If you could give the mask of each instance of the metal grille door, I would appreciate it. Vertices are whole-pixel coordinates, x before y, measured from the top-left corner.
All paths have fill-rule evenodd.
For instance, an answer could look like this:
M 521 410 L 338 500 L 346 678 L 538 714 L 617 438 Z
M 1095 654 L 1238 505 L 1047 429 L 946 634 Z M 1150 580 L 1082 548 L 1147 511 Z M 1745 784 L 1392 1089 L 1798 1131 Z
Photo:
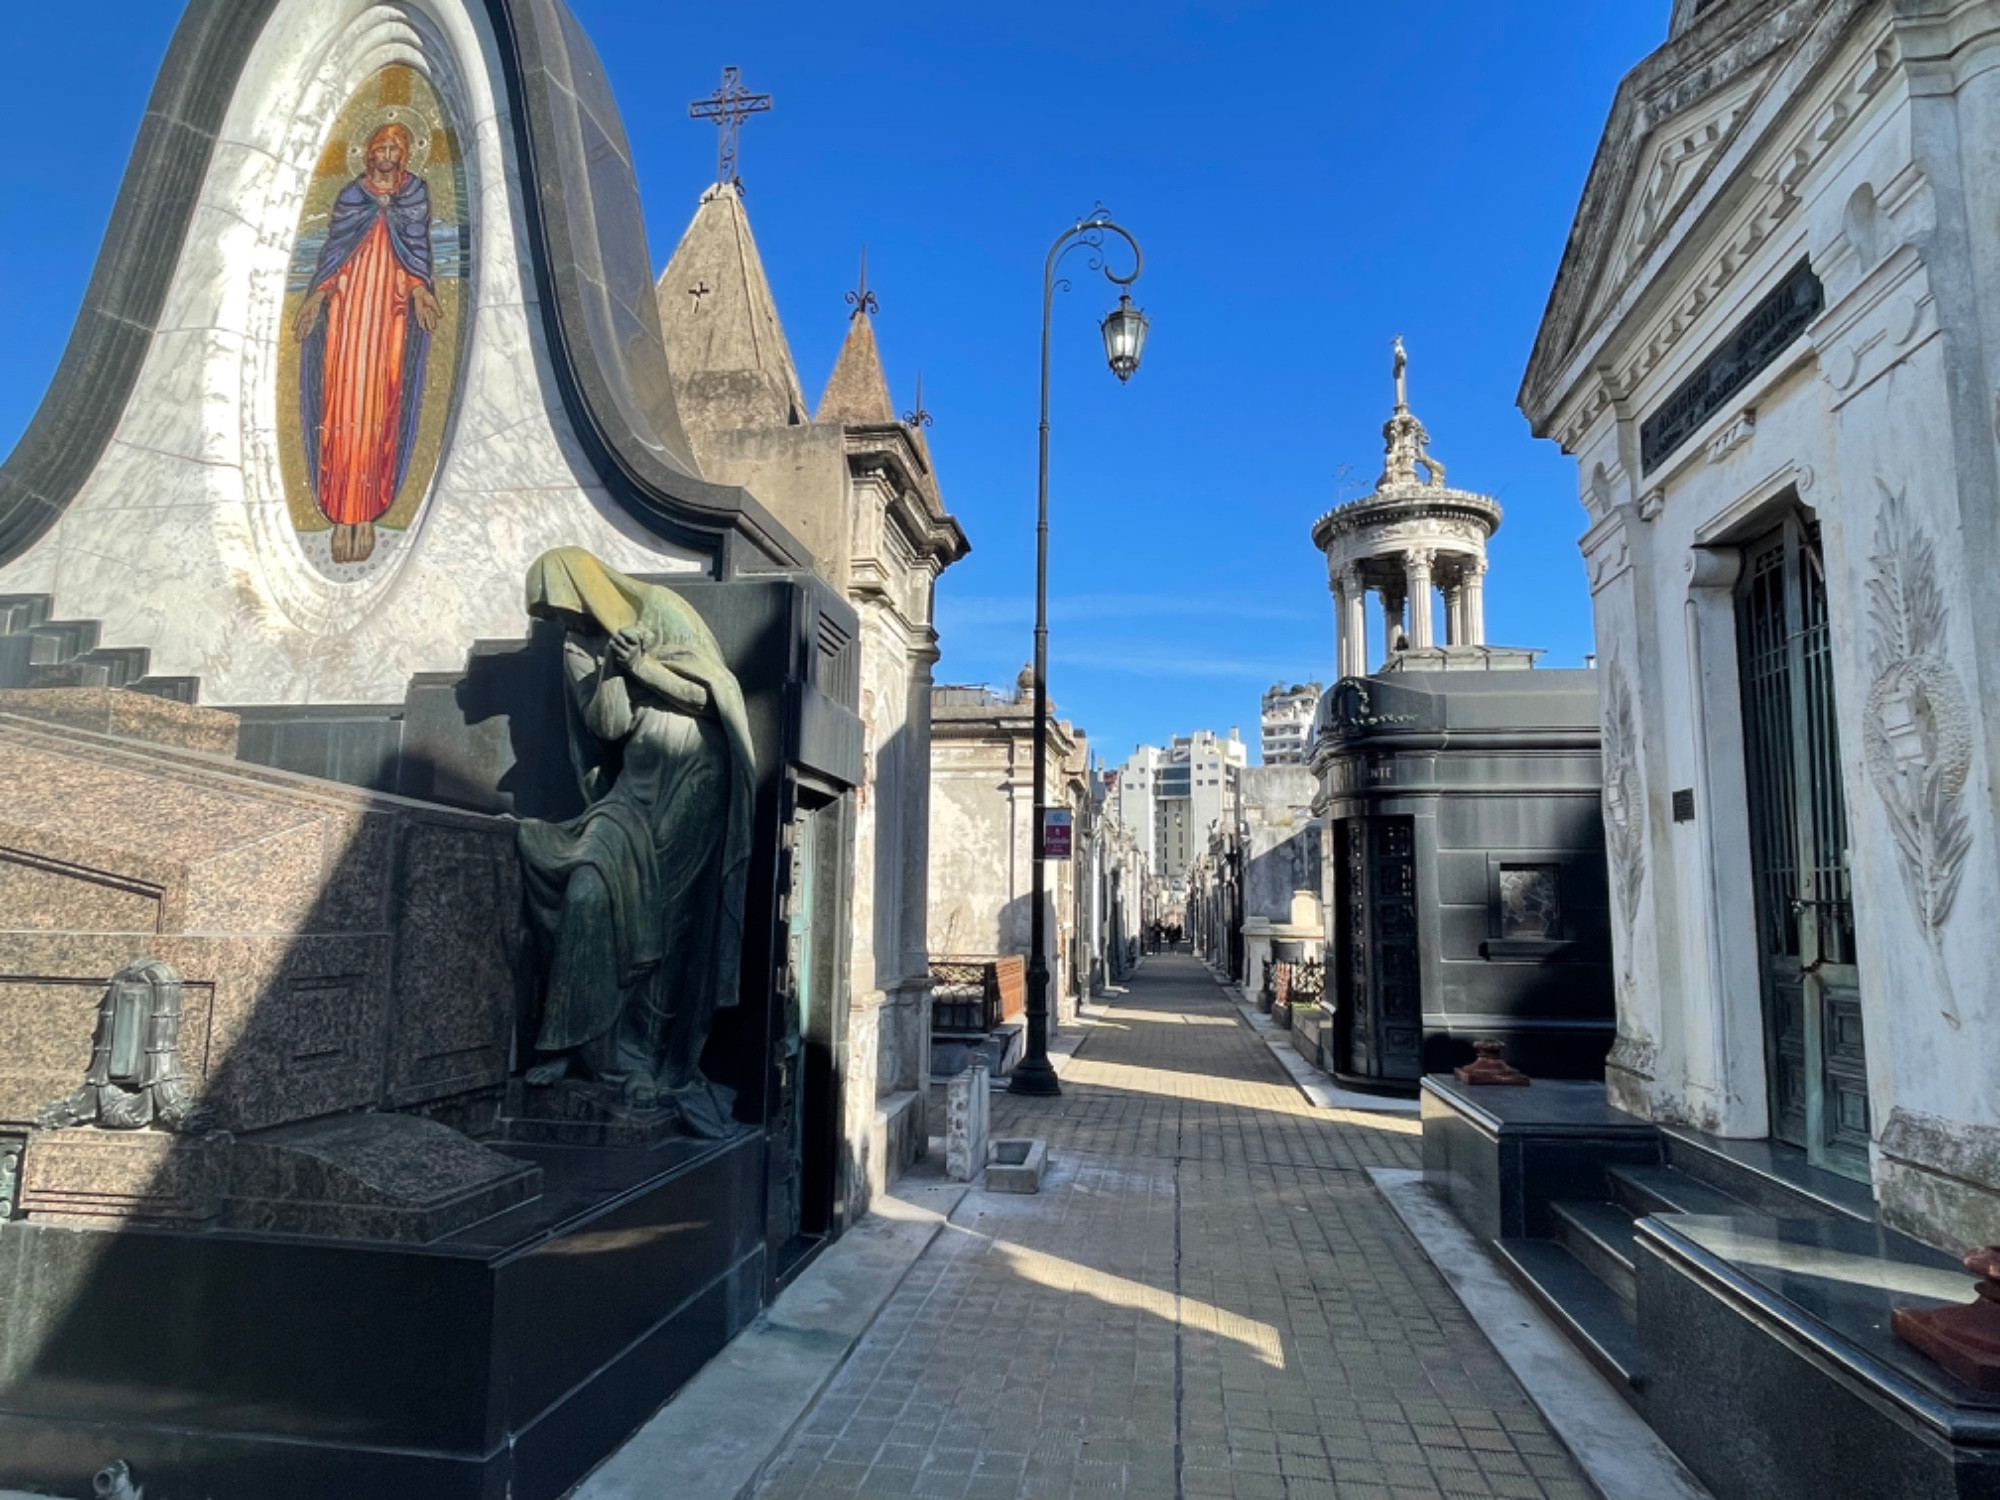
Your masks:
M 1415 853 L 1413 820 L 1407 817 L 1380 817 L 1347 822 L 1344 877 L 1347 970 L 1342 987 L 1351 1000 L 1350 1065 L 1356 1076 L 1413 1083 L 1421 1077 L 1423 1032 L 1415 902 Z
M 1854 918 L 1823 563 L 1816 530 L 1798 519 L 1748 547 L 1738 592 L 1739 660 L 1744 704 L 1745 752 L 1773 1136 L 1806 1149 L 1813 1162 L 1865 1178 L 1870 1124 L 1858 980 L 1854 957 Z

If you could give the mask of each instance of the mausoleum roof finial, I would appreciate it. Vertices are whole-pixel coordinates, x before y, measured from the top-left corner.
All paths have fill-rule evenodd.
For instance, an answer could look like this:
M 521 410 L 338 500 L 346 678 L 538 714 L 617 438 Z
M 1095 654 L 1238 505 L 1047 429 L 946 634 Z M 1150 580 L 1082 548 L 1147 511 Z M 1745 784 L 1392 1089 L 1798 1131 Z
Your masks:
M 1420 464 L 1426 469 L 1429 488 L 1443 488 L 1445 483 L 1445 468 L 1427 453 L 1428 435 L 1423 425 L 1409 410 L 1407 392 L 1407 353 L 1401 336 L 1393 340 L 1396 410 L 1384 428 L 1385 450 L 1385 468 L 1378 482 L 1378 491 L 1418 486 L 1417 468 Z
M 741 189 L 741 180 L 737 171 L 738 142 L 741 125 L 750 115 L 770 111 L 773 103 L 770 95 L 752 93 L 741 84 L 739 67 L 731 65 L 724 67 L 721 84 L 710 98 L 690 103 L 690 117 L 713 120 L 719 128 L 718 166 L 717 185 Z

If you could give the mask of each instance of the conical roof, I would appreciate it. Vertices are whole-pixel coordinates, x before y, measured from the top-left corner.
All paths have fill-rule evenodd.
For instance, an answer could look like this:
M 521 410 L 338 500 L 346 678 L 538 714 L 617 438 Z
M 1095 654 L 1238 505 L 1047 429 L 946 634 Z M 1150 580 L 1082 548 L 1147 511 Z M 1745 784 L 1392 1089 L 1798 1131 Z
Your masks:
M 848 333 L 814 418 L 815 422 L 860 425 L 893 423 L 896 419 L 869 313 L 859 308 L 851 317 Z
M 798 425 L 808 420 L 804 396 L 739 193 L 731 184 L 717 184 L 704 192 L 695 215 L 655 288 L 681 419 L 697 445 L 709 434 L 746 428 Z

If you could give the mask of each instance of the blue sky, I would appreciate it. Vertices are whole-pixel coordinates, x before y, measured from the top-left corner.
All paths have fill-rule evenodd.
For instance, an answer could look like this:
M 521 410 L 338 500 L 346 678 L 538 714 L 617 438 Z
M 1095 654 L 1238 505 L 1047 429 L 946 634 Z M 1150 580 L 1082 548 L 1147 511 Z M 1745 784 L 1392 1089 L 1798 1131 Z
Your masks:
M 742 165 L 752 220 L 807 393 L 816 400 L 837 352 L 862 244 L 882 307 L 876 327 L 899 408 L 911 406 L 920 369 L 943 492 L 975 548 L 940 584 L 941 682 L 1010 681 L 1030 652 L 1040 267 L 1052 237 L 1100 200 L 1143 242 L 1148 266 L 1134 294 L 1154 320 L 1143 369 L 1123 388 L 1104 368 L 1096 324 L 1116 294 L 1079 264 L 1057 306 L 1052 417 L 1051 692 L 1108 761 L 1193 727 L 1254 729 L 1263 687 L 1330 673 L 1333 615 L 1310 523 L 1378 473 L 1393 335 L 1410 346 L 1412 399 L 1455 483 L 1497 495 L 1507 510 L 1487 586 L 1489 639 L 1549 649 L 1549 665 L 1578 664 L 1591 646 L 1573 466 L 1514 409 L 1519 379 L 1617 79 L 1665 35 L 1668 0 L 1016 0 L 996 5 L 570 0 L 604 56 L 635 144 L 655 263 L 662 266 L 714 169 L 714 130 L 685 112 L 732 62 L 777 108 L 745 126 Z M 96 0 L 87 68 L 19 66 L 0 95 L 0 128 L 19 143 L 0 238 L 0 451 L 12 446 L 39 401 L 69 332 L 177 6 L 166 0 Z M 16 59 L 74 57 L 75 12 L 36 5 L 8 19 Z

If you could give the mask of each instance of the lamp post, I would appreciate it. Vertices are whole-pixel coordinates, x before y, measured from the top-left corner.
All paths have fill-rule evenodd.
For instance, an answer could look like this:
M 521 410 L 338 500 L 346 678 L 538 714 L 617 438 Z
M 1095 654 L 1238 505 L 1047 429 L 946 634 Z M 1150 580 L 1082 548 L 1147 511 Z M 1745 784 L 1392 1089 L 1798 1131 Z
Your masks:
M 1046 948 L 1044 837 L 1047 823 L 1047 581 L 1050 336 L 1057 264 L 1079 244 L 1092 250 L 1090 265 L 1121 290 L 1118 305 L 1100 323 L 1107 360 L 1122 384 L 1138 369 L 1149 324 L 1144 312 L 1133 305 L 1127 290 L 1139 277 L 1144 261 L 1137 240 L 1099 208 L 1057 236 L 1045 262 L 1039 443 L 1036 597 L 1033 668 L 1034 740 L 1032 759 L 1034 810 L 1030 948 L 1027 976 L 1025 1054 L 1012 1073 L 1010 1093 L 1045 1097 L 1059 1096 L 1061 1089 L 1048 1056 L 1050 1022 L 1049 977 Z M 1111 269 L 1102 252 L 1107 232 L 1125 240 L 1135 259 L 1130 273 L 1122 275 Z

